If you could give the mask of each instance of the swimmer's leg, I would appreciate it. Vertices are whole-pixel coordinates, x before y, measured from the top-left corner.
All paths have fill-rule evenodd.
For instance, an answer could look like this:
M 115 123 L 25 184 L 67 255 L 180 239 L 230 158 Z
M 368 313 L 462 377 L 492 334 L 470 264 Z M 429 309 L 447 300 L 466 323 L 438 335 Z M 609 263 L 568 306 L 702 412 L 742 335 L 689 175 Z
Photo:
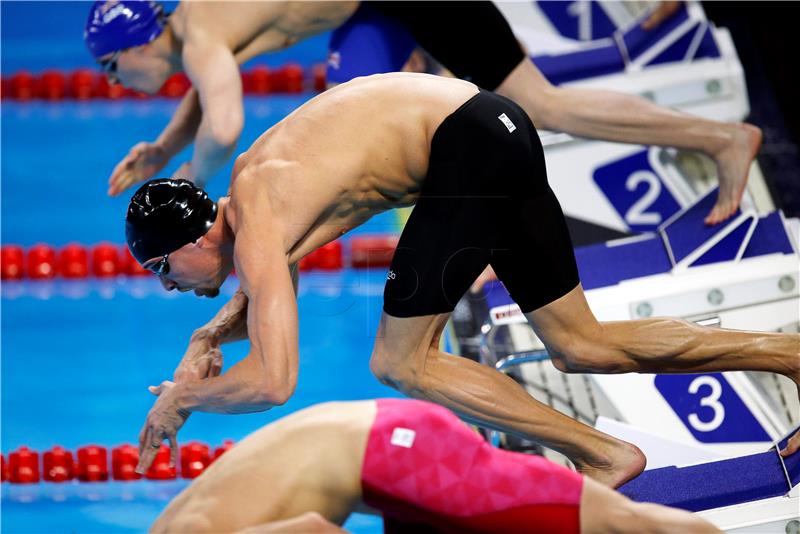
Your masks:
M 783 374 L 796 382 L 800 381 L 800 334 L 739 331 L 700 326 L 682 319 L 666 317 L 625 321 L 597 322 L 588 305 L 582 288 L 579 284 L 570 292 L 553 302 L 526 314 L 535 331 L 546 346 L 556 366 L 566 372 L 621 373 L 635 372 L 658 373 L 693 373 L 735 371 L 764 371 Z
M 644 532 L 655 534 L 692 533 L 720 533 L 719 529 L 698 516 L 686 511 L 655 504 L 634 502 L 623 495 L 585 477 L 580 504 L 580 531 L 584 534 L 595 534 L 610 533 L 623 534 L 627 533 L 636 534 Z
M 673 147 L 698 151 L 710 156 L 717 165 L 720 188 L 718 200 L 705 222 L 714 223 L 726 219 L 735 212 L 744 190 L 750 166 L 761 144 L 762 134 L 759 128 L 745 123 L 724 123 L 705 119 L 661 107 L 641 97 L 611 91 L 552 86 L 529 59 L 524 58 L 494 91 L 511 99 L 524 108 L 538 128 L 562 131 L 583 137 L 596 138 L 619 142 Z
M 439 339 L 450 314 L 432 315 L 408 318 L 399 318 L 383 313 L 370 365 L 376 376 L 383 382 L 412 397 L 432 401 L 453 410 L 463 418 L 482 426 L 503 431 L 538 442 L 569 457 L 579 470 L 601 482 L 615 487 L 636 476 L 644 469 L 645 459 L 642 453 L 634 446 L 602 433 L 567 416 L 536 400 L 511 378 L 489 367 L 439 350 Z
M 582 287 L 578 286 L 564 296 L 525 315 L 546 347 L 556 367 L 565 372 L 620 373 L 637 372 L 662 373 L 695 373 L 733 371 L 766 371 L 785 375 L 796 383 L 800 395 L 800 334 L 739 331 L 705 327 L 680 319 L 667 317 L 627 321 L 597 322 L 587 303 Z M 783 454 L 788 455 L 800 446 L 800 433 L 797 433 Z

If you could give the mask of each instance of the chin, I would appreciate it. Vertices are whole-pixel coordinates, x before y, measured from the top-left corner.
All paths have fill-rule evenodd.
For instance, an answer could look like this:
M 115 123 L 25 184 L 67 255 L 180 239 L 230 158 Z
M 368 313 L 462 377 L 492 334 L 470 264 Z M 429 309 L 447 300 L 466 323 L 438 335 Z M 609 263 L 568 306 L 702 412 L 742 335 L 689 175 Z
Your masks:
M 123 85 L 137 91 L 150 95 L 156 95 L 167 79 L 160 80 L 146 79 L 135 79 L 128 82 L 121 76 L 121 81 Z

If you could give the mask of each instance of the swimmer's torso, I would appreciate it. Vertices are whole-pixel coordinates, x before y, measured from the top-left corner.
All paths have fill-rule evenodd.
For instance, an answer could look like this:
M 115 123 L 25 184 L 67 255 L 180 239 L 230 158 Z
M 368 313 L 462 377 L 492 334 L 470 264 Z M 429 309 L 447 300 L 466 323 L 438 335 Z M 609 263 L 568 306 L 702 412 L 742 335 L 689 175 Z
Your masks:
M 171 502 L 151 528 L 151 532 L 187 532 L 199 530 L 210 532 L 233 532 L 252 525 L 296 517 L 306 512 L 315 511 L 341 524 L 361 503 L 361 470 L 368 436 L 377 412 L 375 400 L 345 403 L 325 403 L 292 414 L 251 434 L 215 462 L 196 480 Z
M 414 204 L 427 171 L 431 140 L 440 123 L 479 90 L 475 85 L 464 81 L 417 74 L 389 74 L 359 78 L 328 91 L 303 105 L 260 137 L 236 162 L 233 181 L 245 176 L 263 181 L 269 196 L 273 213 L 285 223 L 284 244 L 291 263 L 367 220 L 373 215 L 391 208 Z
M 296 1 L 292 2 L 268 1 L 188 1 L 184 0 L 172 15 L 170 22 L 178 38 L 184 41 L 192 39 L 215 39 L 225 43 L 234 53 L 239 63 L 264 53 L 282 49 L 304 38 L 341 25 L 357 8 L 358 2 L 346 1 L 310 2 Z

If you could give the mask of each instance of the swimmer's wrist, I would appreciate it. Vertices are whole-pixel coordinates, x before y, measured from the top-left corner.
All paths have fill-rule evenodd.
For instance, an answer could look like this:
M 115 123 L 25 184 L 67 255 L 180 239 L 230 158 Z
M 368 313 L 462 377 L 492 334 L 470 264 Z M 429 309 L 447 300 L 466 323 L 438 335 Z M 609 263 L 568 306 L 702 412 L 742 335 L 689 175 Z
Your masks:
M 217 348 L 220 344 L 220 337 L 216 329 L 208 328 L 201 328 L 194 331 L 190 339 L 190 344 L 196 344 L 203 343 L 212 348 Z
M 193 411 L 193 406 L 196 405 L 196 396 L 191 391 L 186 382 L 175 383 L 173 388 L 175 396 L 175 407 L 179 412 L 190 413 Z M 194 404 L 192 401 L 193 397 L 195 400 Z

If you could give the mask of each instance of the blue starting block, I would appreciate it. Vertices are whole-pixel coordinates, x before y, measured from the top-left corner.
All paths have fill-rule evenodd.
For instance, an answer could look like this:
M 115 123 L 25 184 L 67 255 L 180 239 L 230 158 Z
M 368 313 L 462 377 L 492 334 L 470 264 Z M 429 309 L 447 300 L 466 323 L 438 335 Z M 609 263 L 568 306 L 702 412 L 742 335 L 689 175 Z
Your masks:
M 656 503 L 696 512 L 788 495 L 800 482 L 800 452 L 783 459 L 777 452 L 786 445 L 789 436 L 800 429 L 796 428 L 777 444 L 765 452 L 683 467 L 670 466 L 646 471 L 621 487 L 619 491 L 635 501 Z
M 620 73 L 659 64 L 695 61 L 704 58 L 720 58 L 721 54 L 709 23 L 684 5 L 673 16 L 651 31 L 641 29 L 641 19 L 626 29 L 618 29 L 608 38 L 595 40 L 580 50 L 557 54 L 538 55 L 531 58 L 551 83 L 558 84 L 594 77 Z M 556 6 L 546 4 L 541 7 L 546 13 Z
M 713 189 L 694 204 L 677 213 L 660 227 L 658 233 L 581 247 L 574 250 L 582 283 L 585 290 L 611 286 L 626 280 L 664 273 L 684 271 L 688 268 L 722 262 L 736 262 L 742 259 L 771 254 L 793 254 L 795 250 L 784 226 L 784 220 L 781 212 L 773 212 L 759 218 L 752 212 L 739 211 L 730 219 L 718 225 L 706 226 L 703 220 L 715 202 L 717 190 Z M 492 295 L 504 292 L 491 290 Z M 503 303 L 495 298 L 498 305 Z
M 778 211 L 759 217 L 753 213 L 739 211 L 729 220 L 715 226 L 707 226 L 703 221 L 716 199 L 717 189 L 713 189 L 694 204 L 681 211 L 664 223 L 656 234 L 647 234 L 609 242 L 579 247 L 574 250 L 583 289 L 589 290 L 616 285 L 623 281 L 666 273 L 684 271 L 692 267 L 724 262 L 736 262 L 742 259 L 773 254 L 795 254 L 794 246 L 786 230 L 782 213 Z M 514 304 L 500 282 L 488 283 L 484 290 L 490 309 Z

